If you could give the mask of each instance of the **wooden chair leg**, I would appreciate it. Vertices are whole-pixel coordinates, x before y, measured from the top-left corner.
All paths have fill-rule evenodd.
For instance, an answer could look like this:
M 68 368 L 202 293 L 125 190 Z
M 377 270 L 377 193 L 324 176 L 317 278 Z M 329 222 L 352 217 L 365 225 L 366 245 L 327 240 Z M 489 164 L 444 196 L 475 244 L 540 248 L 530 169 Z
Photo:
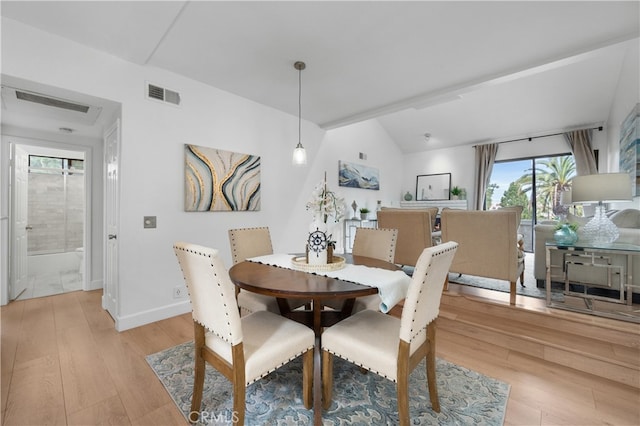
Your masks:
M 194 322 L 194 357 L 195 361 L 194 370 L 194 382 L 191 407 L 191 410 L 188 417 L 190 422 L 195 423 L 199 421 L 205 374 L 205 361 L 202 352 L 205 340 L 203 326 Z
M 244 357 L 243 342 L 233 346 L 232 347 L 232 361 L 233 368 L 232 372 L 233 382 L 233 415 L 232 419 L 234 424 L 244 425 L 245 414 L 246 394 L 245 366 Z
M 313 389 L 313 348 L 303 355 L 303 399 L 304 405 L 306 409 L 312 409 Z
M 200 409 L 202 400 L 205 371 L 205 362 L 201 355 L 200 351 L 196 350 L 195 362 L 193 394 L 192 397 L 191 410 L 189 414 L 189 421 L 193 423 L 197 423 L 200 416 Z
M 516 297 L 516 281 L 511 281 L 510 284 L 510 303 L 511 305 L 515 305 Z
M 244 425 L 245 409 L 245 402 L 246 384 L 242 383 L 234 382 L 233 387 L 233 424 Z
M 434 319 L 434 322 L 430 323 L 427 327 L 428 351 L 426 357 L 426 365 L 427 381 L 431 404 L 434 411 L 440 413 L 440 408 L 436 378 L 436 351 L 435 347 L 436 343 L 436 324 Z
M 397 372 L 397 400 L 399 420 L 399 424 L 402 426 L 409 426 L 409 397 L 408 388 L 410 369 L 409 364 L 409 357 L 410 344 L 401 339 L 399 345 L 398 351 Z
M 332 398 L 333 374 L 333 355 L 329 352 L 323 350 L 322 359 L 322 393 L 323 409 L 327 409 L 330 407 Z
M 398 377 L 397 386 L 397 397 L 399 420 L 401 426 L 409 426 L 409 406 L 408 383 L 408 375 L 403 375 L 402 377 Z

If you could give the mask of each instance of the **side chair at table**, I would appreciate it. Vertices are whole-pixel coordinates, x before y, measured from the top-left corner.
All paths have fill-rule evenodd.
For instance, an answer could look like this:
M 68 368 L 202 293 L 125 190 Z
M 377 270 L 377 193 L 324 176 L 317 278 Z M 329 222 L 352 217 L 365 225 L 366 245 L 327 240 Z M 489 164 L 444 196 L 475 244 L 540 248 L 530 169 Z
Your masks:
M 357 256 L 365 256 L 393 263 L 397 244 L 398 233 L 398 229 L 376 228 L 357 228 L 352 249 L 352 255 Z M 370 309 L 375 311 L 379 311 L 380 299 L 379 295 L 371 295 L 356 299 L 353 310 L 354 313 L 366 309 Z
M 398 231 L 396 229 L 374 228 L 359 228 L 356 229 L 352 251 L 352 255 L 368 257 L 393 263 L 394 259 Z M 361 297 L 356 299 L 352 310 L 353 313 L 366 309 L 379 310 L 380 298 L 377 294 Z M 324 305 L 338 310 L 342 309 L 342 301 L 334 300 L 327 300 Z
M 255 227 L 253 228 L 246 228 L 230 229 L 228 232 L 233 263 L 237 264 L 249 258 L 265 255 L 273 254 L 272 244 L 268 227 Z M 236 288 L 237 301 L 242 316 L 257 311 L 265 310 L 279 314 L 280 312 L 276 299 L 272 297 L 241 290 Z M 292 310 L 308 303 L 309 301 L 289 299 L 289 305 Z
M 311 409 L 312 388 L 314 332 L 306 326 L 268 311 L 259 311 L 240 318 L 233 284 L 217 250 L 179 241 L 173 247 L 183 273 L 192 306 L 195 340 L 195 372 L 191 411 L 188 419 L 194 423 L 198 421 L 202 401 L 206 362 L 211 365 L 233 383 L 233 397 L 234 423 L 244 424 L 246 387 L 269 373 L 303 354 L 302 390 L 304 406 Z
M 444 282 L 458 246 L 457 242 L 448 242 L 440 245 L 424 249 L 418 260 L 400 318 L 368 310 L 358 312 L 324 331 L 322 337 L 322 368 L 323 408 L 328 409 L 331 405 L 333 380 L 333 355 L 338 356 L 361 367 L 374 372 L 396 383 L 399 420 L 401 425 L 409 425 L 409 396 L 408 391 L 409 375 L 422 359 L 426 359 L 427 380 L 432 409 L 439 413 L 440 407 L 437 391 L 435 362 L 436 324 Z

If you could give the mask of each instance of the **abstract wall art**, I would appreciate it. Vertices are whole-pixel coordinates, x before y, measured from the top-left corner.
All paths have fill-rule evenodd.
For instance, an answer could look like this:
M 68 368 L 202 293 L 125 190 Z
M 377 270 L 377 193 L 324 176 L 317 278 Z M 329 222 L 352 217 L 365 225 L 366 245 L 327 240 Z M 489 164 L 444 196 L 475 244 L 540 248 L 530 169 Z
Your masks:
M 620 155 L 619 162 L 620 172 L 624 172 L 629 173 L 632 181 L 632 196 L 636 196 L 640 195 L 640 104 L 636 104 L 621 125 L 620 140 Z
M 239 153 L 218 149 L 186 144 L 185 149 L 185 211 L 260 211 L 260 156 Z
M 379 170 L 376 168 L 366 166 L 343 161 L 339 161 L 339 186 L 365 189 L 380 190 L 379 174 Z

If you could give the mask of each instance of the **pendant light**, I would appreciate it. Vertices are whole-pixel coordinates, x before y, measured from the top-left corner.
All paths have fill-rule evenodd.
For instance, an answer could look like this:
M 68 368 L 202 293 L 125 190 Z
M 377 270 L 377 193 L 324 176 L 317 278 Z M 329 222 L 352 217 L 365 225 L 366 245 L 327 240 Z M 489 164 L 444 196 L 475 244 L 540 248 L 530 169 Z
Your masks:
M 298 143 L 293 152 L 292 163 L 297 166 L 302 166 L 306 165 L 307 161 L 307 156 L 306 151 L 301 142 L 301 73 L 306 67 L 305 63 L 300 61 L 294 62 L 294 68 L 298 70 L 299 78 L 299 88 L 298 105 L 299 109 L 298 120 L 298 134 L 299 138 Z

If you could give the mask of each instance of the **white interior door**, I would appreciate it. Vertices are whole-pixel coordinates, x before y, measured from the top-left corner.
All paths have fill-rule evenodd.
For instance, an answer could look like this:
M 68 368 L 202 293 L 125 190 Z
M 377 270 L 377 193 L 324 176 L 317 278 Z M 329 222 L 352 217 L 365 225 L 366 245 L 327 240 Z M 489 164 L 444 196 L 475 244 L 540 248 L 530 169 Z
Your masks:
M 25 150 L 14 144 L 12 144 L 13 152 L 12 158 L 13 160 L 13 186 L 11 191 L 12 221 L 12 242 L 13 246 L 11 252 L 12 257 L 11 264 L 11 284 L 10 299 L 14 300 L 26 289 L 28 282 L 27 255 L 28 247 L 28 161 L 28 155 Z
M 119 120 L 105 133 L 104 143 L 105 155 L 105 168 L 106 172 L 105 181 L 105 234 L 104 289 L 102 305 L 116 321 L 118 317 L 118 273 L 119 269 L 118 254 L 118 224 L 119 202 L 119 161 L 120 141 Z

